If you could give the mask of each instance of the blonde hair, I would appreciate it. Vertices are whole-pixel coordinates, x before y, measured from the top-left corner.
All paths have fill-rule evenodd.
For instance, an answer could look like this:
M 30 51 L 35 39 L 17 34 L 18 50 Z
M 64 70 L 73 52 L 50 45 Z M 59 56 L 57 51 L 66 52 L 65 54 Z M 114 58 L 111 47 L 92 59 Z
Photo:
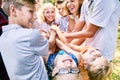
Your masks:
M 5 6 L 3 6 L 3 11 L 4 9 L 5 14 L 9 16 L 10 14 L 9 10 L 10 12 L 10 7 L 9 9 L 10 5 L 14 5 L 16 8 L 21 9 L 22 6 L 30 7 L 30 8 L 34 7 L 36 3 L 35 0 L 4 0 Z
M 95 70 L 94 69 L 90 67 L 88 70 L 88 73 L 90 80 L 107 80 L 112 72 L 112 67 L 110 63 L 110 62 L 105 59 L 103 63 L 102 61 L 103 66 L 98 68 L 99 69 Z
M 51 3 L 44 3 L 41 8 L 38 12 L 38 18 L 40 22 L 45 22 L 45 20 L 44 13 L 46 9 L 53 8 L 56 12 L 56 10 L 55 6 Z
M 92 61 L 90 65 L 90 62 L 89 65 L 88 63 L 85 64 L 88 64 L 87 66 L 88 67 L 85 67 L 84 62 L 86 60 L 82 59 L 84 60 L 81 60 L 81 65 L 80 62 L 78 67 L 83 71 L 81 71 L 82 75 L 81 77 L 85 78 L 83 74 L 84 74 L 91 80 L 108 80 L 108 77 L 109 79 L 111 72 L 112 74 L 112 66 L 110 62 L 104 57 L 101 55 L 99 59 L 98 57 L 99 61 L 98 59 L 99 63 L 99 65 L 93 62 Z M 97 50 L 95 50 L 97 49 L 91 46 L 84 46 L 86 47 L 81 47 L 81 54 L 88 54 L 92 51 L 94 51 L 94 53 L 98 54 L 102 54 Z M 94 64 L 96 65 L 91 65 Z

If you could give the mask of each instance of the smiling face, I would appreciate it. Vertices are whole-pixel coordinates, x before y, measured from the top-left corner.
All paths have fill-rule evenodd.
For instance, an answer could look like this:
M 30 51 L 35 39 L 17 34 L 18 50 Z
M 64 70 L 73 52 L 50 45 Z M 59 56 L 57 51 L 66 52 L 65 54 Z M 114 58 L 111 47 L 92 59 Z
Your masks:
M 42 7 L 42 15 L 43 13 L 44 20 L 46 23 L 52 25 L 50 24 L 54 21 L 56 16 L 55 7 L 52 3 L 45 3 Z
M 65 7 L 64 9 L 64 4 L 57 4 L 56 6 L 60 15 L 63 16 L 64 16 L 64 11 Z
M 107 61 L 102 55 L 100 58 L 99 56 L 96 60 L 92 61 L 89 65 L 90 65 L 89 69 L 90 67 L 91 71 L 97 71 L 97 73 L 99 69 L 104 67 L 107 63 Z
M 79 11 L 81 5 L 83 1 L 84 0 L 67 0 L 67 7 L 71 13 L 72 14 L 77 14 Z
M 63 54 L 65 55 L 57 55 L 56 59 L 55 60 L 55 66 L 61 68 L 68 68 L 77 67 L 77 66 L 75 62 L 68 54 Z
M 55 19 L 55 9 L 53 8 L 47 8 L 49 9 L 45 9 L 43 13 L 45 18 L 45 21 L 48 23 L 52 23 Z
M 52 80 L 80 80 L 79 77 L 79 73 L 70 73 L 66 74 L 68 73 L 62 74 L 60 74 L 54 75 L 60 71 L 58 70 L 64 69 L 78 68 L 77 67 L 77 66 L 75 62 L 68 54 L 63 54 L 65 55 L 57 55 L 54 63 L 55 65 L 54 69 L 53 70 L 52 74 L 54 77 L 54 79 Z M 65 71 L 66 70 L 64 70 L 64 71 Z
M 99 61 L 102 57 L 104 59 L 100 52 L 96 50 L 89 49 L 88 51 L 87 49 L 87 53 L 86 51 L 82 56 L 84 60 L 85 67 L 87 68 L 92 65 L 92 63 L 96 64 L 97 65 L 96 63 L 99 63 L 96 61 Z
M 19 24 L 25 28 L 31 28 L 33 22 L 34 22 L 35 15 L 34 11 L 35 13 L 35 7 L 31 8 L 23 6 L 23 7 L 20 8 L 22 9 L 15 9 L 17 8 L 14 9 L 16 13 L 15 16 L 16 14 L 16 23 Z M 21 15 L 23 16 L 20 16 Z
M 88 72 L 88 74 L 91 80 L 106 80 L 106 78 L 110 75 L 111 71 L 111 67 L 110 63 L 106 58 L 102 56 L 100 52 L 94 48 L 90 48 L 88 49 L 84 52 L 82 56 L 84 60 L 84 65 L 86 69 Z

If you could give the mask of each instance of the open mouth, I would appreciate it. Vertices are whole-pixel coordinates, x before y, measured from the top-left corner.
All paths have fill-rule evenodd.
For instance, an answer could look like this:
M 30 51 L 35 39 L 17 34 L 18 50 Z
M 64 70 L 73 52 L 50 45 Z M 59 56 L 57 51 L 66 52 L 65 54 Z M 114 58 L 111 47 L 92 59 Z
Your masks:
M 68 61 L 71 62 L 73 61 L 71 59 L 66 59 L 62 61 L 64 62 Z
M 71 11 L 73 11 L 75 9 L 72 7 L 68 9 Z

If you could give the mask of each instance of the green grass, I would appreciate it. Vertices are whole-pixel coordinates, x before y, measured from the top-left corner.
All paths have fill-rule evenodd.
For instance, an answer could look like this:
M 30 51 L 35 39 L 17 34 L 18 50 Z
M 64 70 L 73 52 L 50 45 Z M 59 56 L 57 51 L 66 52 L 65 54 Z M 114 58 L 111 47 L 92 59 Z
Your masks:
M 112 61 L 113 71 L 110 77 L 111 79 L 112 80 L 120 80 L 120 58 L 119 60 L 120 56 L 119 58 L 116 58 Z
M 113 67 L 113 71 L 110 77 L 111 79 L 112 80 L 120 80 L 120 31 L 119 29 L 117 42 L 117 47 L 115 57 L 113 61 L 111 62 Z

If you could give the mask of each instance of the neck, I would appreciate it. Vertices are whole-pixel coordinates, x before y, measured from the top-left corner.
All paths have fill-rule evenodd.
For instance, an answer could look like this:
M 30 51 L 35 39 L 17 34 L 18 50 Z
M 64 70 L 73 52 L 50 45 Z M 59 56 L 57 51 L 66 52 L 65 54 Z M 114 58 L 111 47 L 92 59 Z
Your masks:
M 8 19 L 9 23 L 10 24 L 17 24 L 17 20 L 16 19 L 12 17 L 8 17 L 9 21 Z
M 50 25 L 52 24 L 52 21 L 46 21 L 47 24 Z

